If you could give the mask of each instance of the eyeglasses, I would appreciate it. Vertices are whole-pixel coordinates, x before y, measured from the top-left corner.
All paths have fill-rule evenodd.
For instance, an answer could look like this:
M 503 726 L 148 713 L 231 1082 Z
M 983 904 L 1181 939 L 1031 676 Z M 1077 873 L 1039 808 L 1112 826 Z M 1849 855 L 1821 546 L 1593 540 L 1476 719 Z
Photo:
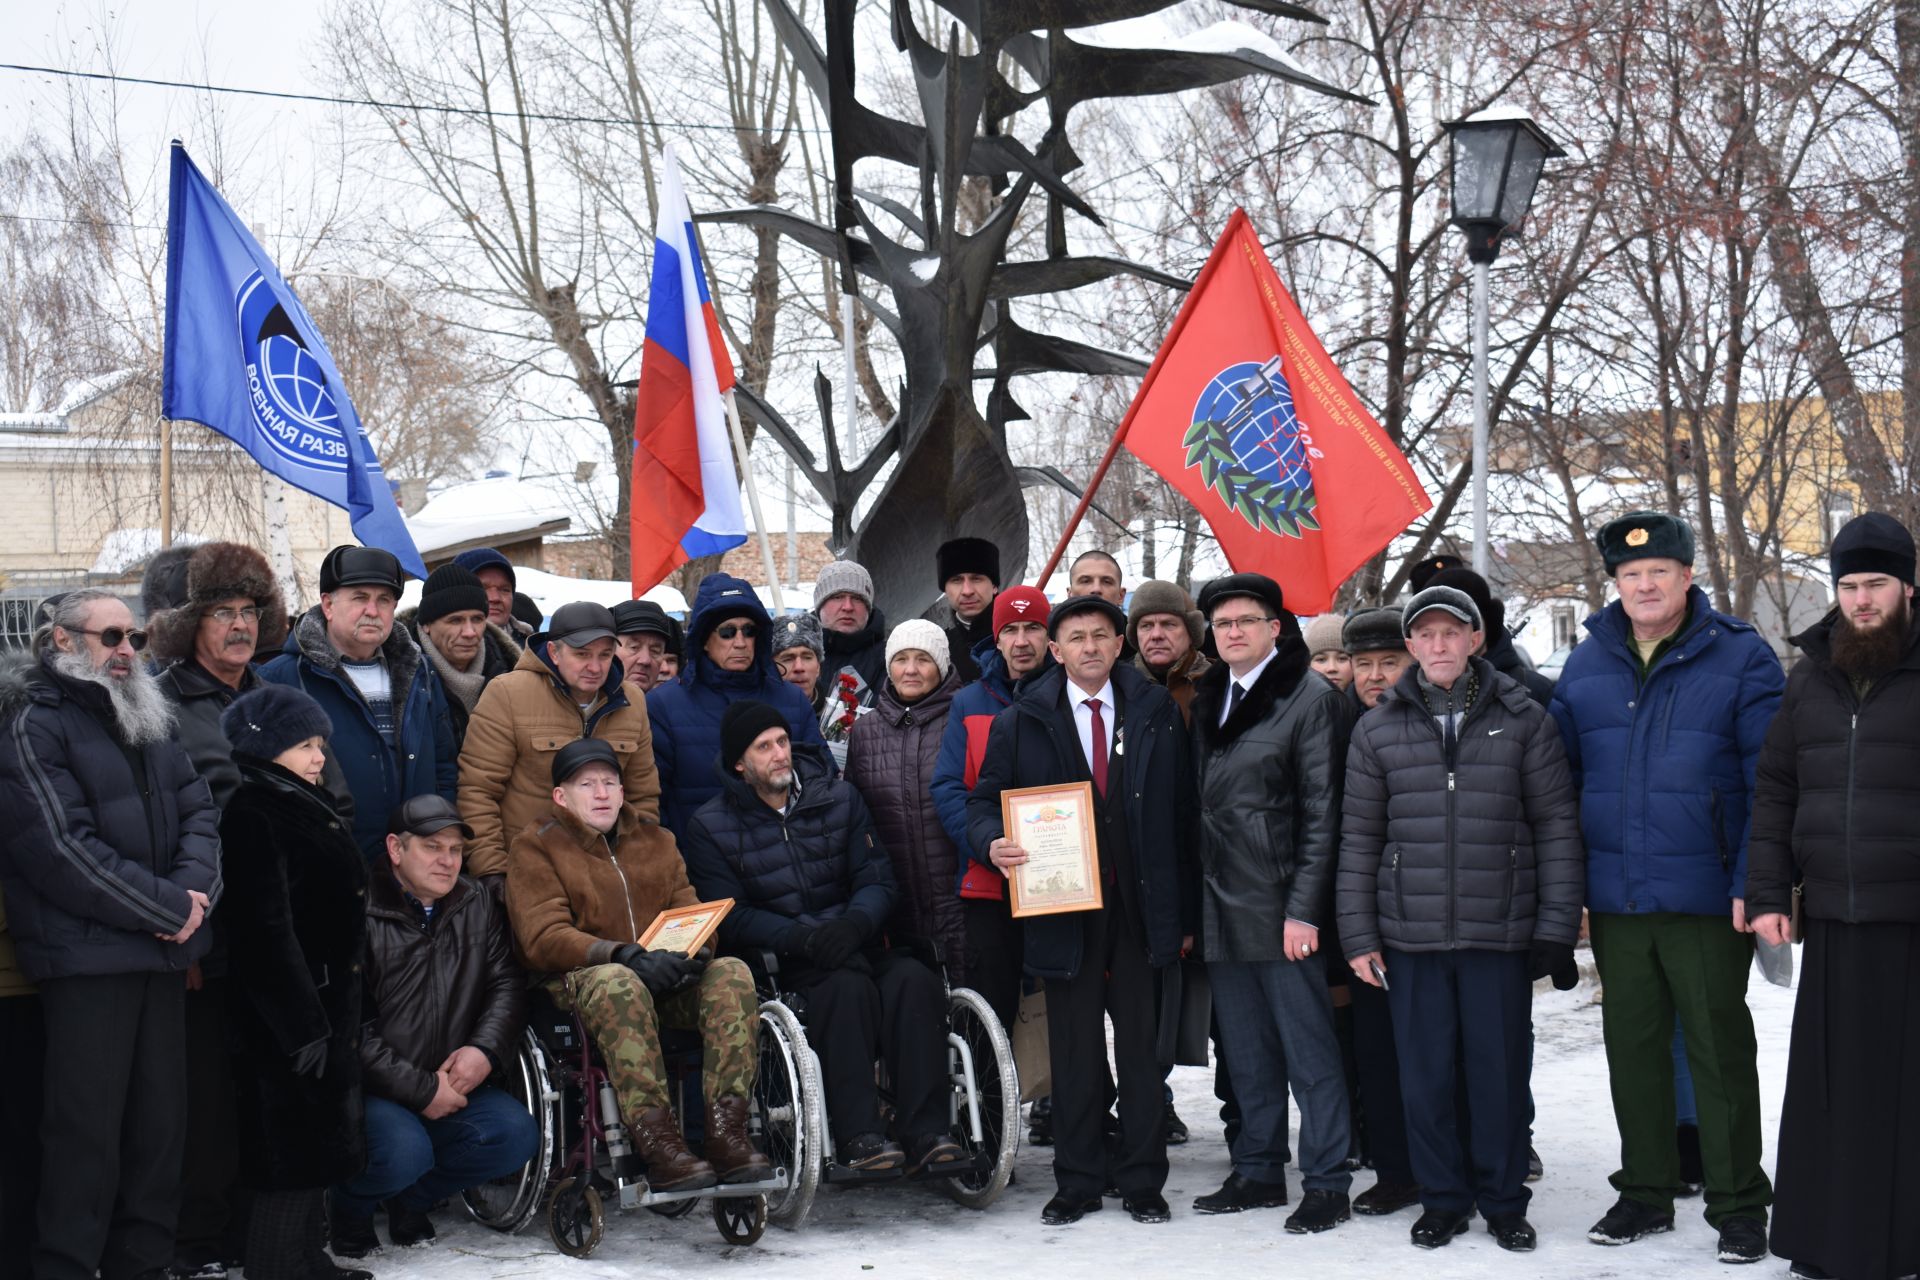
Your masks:
M 1263 623 L 1274 621 L 1270 615 L 1253 615 L 1230 618 L 1214 619 L 1210 625 L 1214 631 L 1238 631 L 1254 628 Z
M 143 650 L 146 646 L 148 637 L 144 630 L 110 627 L 98 630 L 72 628 L 75 633 L 97 637 L 105 649 L 117 649 L 124 641 L 136 652 Z
M 237 620 L 244 620 L 248 622 L 258 622 L 263 611 L 257 607 L 244 607 L 237 609 L 224 607 L 212 610 L 203 616 L 212 618 L 222 625 L 230 625 Z
M 749 623 L 737 624 L 725 623 L 715 627 L 715 634 L 724 641 L 732 641 L 737 635 L 753 640 L 758 634 L 757 624 Z

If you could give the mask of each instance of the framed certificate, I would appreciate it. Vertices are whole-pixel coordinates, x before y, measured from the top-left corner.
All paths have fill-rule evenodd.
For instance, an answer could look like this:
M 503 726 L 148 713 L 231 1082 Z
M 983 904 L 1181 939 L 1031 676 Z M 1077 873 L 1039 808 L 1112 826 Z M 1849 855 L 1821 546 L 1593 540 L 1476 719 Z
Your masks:
M 735 902 L 728 898 L 661 912 L 640 936 L 638 944 L 649 950 L 675 951 L 691 956 L 706 944 Z
M 1102 906 L 1098 853 L 1093 822 L 1094 800 L 1090 782 L 1057 786 L 1005 790 L 1001 796 L 1005 837 L 1027 852 L 1028 862 L 1012 869 L 1009 881 L 1012 914 L 1015 918 L 1097 909 Z

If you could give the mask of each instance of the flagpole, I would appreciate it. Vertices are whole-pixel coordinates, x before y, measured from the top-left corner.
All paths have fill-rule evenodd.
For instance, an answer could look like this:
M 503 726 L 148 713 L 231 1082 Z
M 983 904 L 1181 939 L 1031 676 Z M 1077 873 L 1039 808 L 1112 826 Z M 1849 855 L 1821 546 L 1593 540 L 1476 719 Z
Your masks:
M 159 462 L 160 544 L 162 548 L 170 547 L 173 542 L 172 428 L 172 420 L 163 416 L 159 419 Z
M 1090 507 L 1096 492 L 1103 482 L 1123 443 L 1126 422 L 1123 418 L 1100 462 L 1085 488 L 1059 540 L 1038 579 L 1037 588 L 1044 591 L 1046 584 L 1063 556 L 1079 524 Z
M 729 387 L 725 401 L 731 436 L 752 513 L 766 573 L 776 612 L 784 613 L 784 600 L 770 540 L 750 466 L 748 451 L 733 390 Z

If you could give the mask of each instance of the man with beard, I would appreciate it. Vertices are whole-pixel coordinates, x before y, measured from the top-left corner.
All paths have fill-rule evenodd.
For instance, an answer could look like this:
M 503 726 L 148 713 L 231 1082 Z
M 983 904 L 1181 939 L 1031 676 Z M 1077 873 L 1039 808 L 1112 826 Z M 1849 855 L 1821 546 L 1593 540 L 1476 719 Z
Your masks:
M 207 948 L 206 917 L 220 896 L 218 817 L 211 795 L 173 734 L 174 712 L 138 655 L 147 642 L 124 602 L 107 591 L 87 588 L 59 599 L 27 655 L 10 655 L 0 669 L 0 868 L 9 924 L 23 972 L 40 990 L 46 1037 L 43 1155 L 34 1274 L 44 1280 L 123 1280 L 162 1272 L 172 1263 L 186 1126 L 185 974 Z
M 946 631 L 953 664 L 963 683 L 978 679 L 981 673 L 972 656 L 972 650 L 990 637 L 993 605 L 1001 578 L 999 547 L 983 538 L 961 537 L 942 544 L 936 551 L 937 576 L 943 597 L 926 616 Z
M 151 655 L 159 667 L 158 686 L 175 708 L 179 741 L 223 811 L 242 780 L 220 718 L 233 700 L 261 683 L 251 664 L 257 649 L 279 647 L 286 634 L 286 606 L 266 558 L 250 547 L 224 542 L 165 549 L 152 559 L 141 583 Z M 223 919 L 208 920 L 209 951 L 188 973 L 186 1007 L 188 1066 L 187 1122 L 195 1140 L 187 1144 L 174 1270 L 190 1280 L 216 1280 L 225 1274 L 225 1262 L 244 1253 L 245 1224 L 235 1213 L 240 1154 L 226 1012 L 229 989 Z
M 443 687 L 456 753 L 464 743 L 469 721 L 488 682 L 514 669 L 522 652 L 516 634 L 490 620 L 489 595 L 477 576 L 455 563 L 436 568 L 424 582 L 421 602 L 411 620 L 401 615 Z
M 1914 855 L 1914 816 L 1920 797 L 1920 649 L 1913 624 L 1916 547 L 1909 531 L 1887 514 L 1867 513 L 1845 524 L 1829 553 L 1838 607 L 1792 641 L 1802 650 L 1759 756 L 1746 890 L 1749 918 L 1760 937 L 1776 945 L 1789 941 L 1794 915 L 1804 915 L 1804 944 L 1781 1121 L 1771 1248 L 1798 1276 L 1891 1277 L 1920 1272 L 1920 1216 L 1910 1210 L 1920 1179 L 1920 908 L 1920 861 Z
M 1212 665 L 1199 649 L 1203 624 L 1201 613 L 1193 608 L 1186 592 L 1174 583 L 1149 579 L 1134 589 L 1125 637 L 1135 650 L 1134 667 L 1155 683 L 1165 687 L 1181 709 L 1184 718 L 1189 715 L 1198 681 Z
M 1746 832 L 1754 769 L 1783 684 L 1779 661 L 1749 623 L 1718 612 L 1693 581 L 1694 538 L 1690 525 L 1664 513 L 1640 511 L 1607 523 L 1595 539 L 1621 598 L 1585 622 L 1592 641 L 1575 647 L 1551 701 L 1581 796 L 1591 940 L 1605 994 L 1603 1028 L 1622 1162 L 1611 1180 L 1620 1200 L 1587 1233 L 1595 1244 L 1615 1246 L 1674 1229 L 1674 1197 L 1683 1193 L 1683 1152 L 1690 1138 L 1705 1183 L 1706 1217 L 1719 1233 L 1718 1260 L 1736 1265 L 1764 1257 L 1770 1187 L 1761 1163 L 1760 1093 L 1747 985 L 1754 950 L 1746 918 Z M 1677 1013 L 1697 1095 L 1697 1128 L 1677 1131 L 1673 1039 Z M 1436 585 L 1469 572 L 1451 569 L 1434 577 Z

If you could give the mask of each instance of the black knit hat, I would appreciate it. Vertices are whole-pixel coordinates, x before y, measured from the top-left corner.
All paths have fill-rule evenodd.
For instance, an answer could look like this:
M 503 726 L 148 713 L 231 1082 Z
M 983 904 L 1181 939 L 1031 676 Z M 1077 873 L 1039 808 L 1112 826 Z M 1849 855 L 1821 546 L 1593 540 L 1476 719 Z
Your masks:
M 672 622 L 661 606 L 654 602 L 645 600 L 626 600 L 611 607 L 617 636 L 650 633 L 672 640 L 673 632 Z
M 588 764 L 599 763 L 609 765 L 618 776 L 622 771 L 618 755 L 610 743 L 597 738 L 581 738 L 566 745 L 556 753 L 551 768 L 552 785 L 557 787 L 561 786 Z
M 1350 654 L 1383 651 L 1405 651 L 1406 645 L 1402 627 L 1402 609 L 1397 606 L 1379 606 L 1358 611 L 1347 618 L 1342 631 L 1342 647 Z
M 316 736 L 329 738 L 332 728 L 330 719 L 317 701 L 297 686 L 264 683 L 235 699 L 221 715 L 221 729 L 235 753 L 271 761 L 289 748 Z
M 1695 541 L 1693 531 L 1688 523 L 1660 512 L 1636 511 L 1609 522 L 1595 536 L 1609 576 L 1615 575 L 1623 564 L 1639 559 L 1656 558 L 1674 559 L 1691 569 L 1695 558 Z
M 960 573 L 978 573 L 988 578 L 997 589 L 1001 583 L 1000 552 L 994 543 L 981 538 L 963 537 L 944 542 L 936 551 L 938 586 L 943 589 L 949 580 Z
M 1847 522 L 1834 537 L 1829 555 L 1832 576 L 1836 586 L 1842 578 L 1853 574 L 1884 573 L 1910 586 L 1916 583 L 1916 550 L 1913 536 L 1898 520 L 1884 513 L 1869 511 Z
M 1412 567 L 1408 575 L 1410 590 L 1416 594 L 1426 587 L 1434 575 L 1447 569 L 1463 567 L 1466 563 L 1460 556 L 1449 553 L 1436 553 L 1429 556 Z
M 730 703 L 722 715 L 720 724 L 721 754 L 720 761 L 723 771 L 730 774 L 740 759 L 756 739 L 769 729 L 789 729 L 788 718 L 777 709 L 762 701 L 748 699 Z
M 449 563 L 434 570 L 425 580 L 421 601 L 417 613 L 417 621 L 423 626 L 451 614 L 464 611 L 477 611 L 484 616 L 488 609 L 486 593 L 478 578 L 470 571 L 454 563 Z

